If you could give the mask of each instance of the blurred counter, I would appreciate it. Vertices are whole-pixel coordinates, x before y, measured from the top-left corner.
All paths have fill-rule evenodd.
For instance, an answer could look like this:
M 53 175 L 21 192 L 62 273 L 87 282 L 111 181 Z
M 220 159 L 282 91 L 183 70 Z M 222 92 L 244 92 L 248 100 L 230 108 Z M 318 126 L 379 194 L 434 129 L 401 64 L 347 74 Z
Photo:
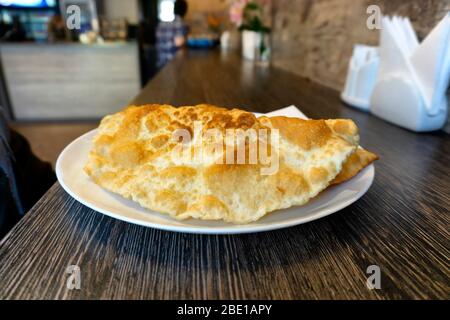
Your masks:
M 86 119 L 99 118 L 105 114 L 114 112 L 126 105 L 140 90 L 138 47 L 137 43 L 128 42 L 126 43 L 109 43 L 89 45 L 74 43 L 42 44 L 31 43 L 9 44 L 1 44 L 0 52 L 13 111 L 15 118 L 19 120 L 64 119 Z

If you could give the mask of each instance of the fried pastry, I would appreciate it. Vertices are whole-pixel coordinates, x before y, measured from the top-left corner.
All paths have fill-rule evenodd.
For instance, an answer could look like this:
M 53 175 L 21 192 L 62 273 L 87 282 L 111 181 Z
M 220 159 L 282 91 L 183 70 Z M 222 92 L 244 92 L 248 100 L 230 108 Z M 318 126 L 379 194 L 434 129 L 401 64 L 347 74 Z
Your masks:
M 336 177 L 330 184 L 333 185 L 339 184 L 346 181 L 350 179 L 359 173 L 363 169 L 375 161 L 379 158 L 376 154 L 368 151 L 361 147 L 359 147 L 345 162 L 340 173 Z
M 177 108 L 167 105 L 131 106 L 120 112 L 105 117 L 101 122 L 84 171 L 99 185 L 105 189 L 137 202 L 143 207 L 172 216 L 177 219 L 194 218 L 208 220 L 221 220 L 240 224 L 255 221 L 272 211 L 306 203 L 333 182 L 345 180 L 367 161 L 358 149 L 359 137 L 357 128 L 353 121 L 344 119 L 328 120 L 306 120 L 284 117 L 255 117 L 252 113 L 236 109 L 230 110 L 209 105 L 186 106 Z M 340 174 L 345 163 L 356 153 L 359 161 L 352 161 L 345 174 Z M 251 148 L 254 144 L 257 150 L 256 158 Z M 244 134 L 244 138 L 239 140 L 239 132 Z M 257 132 L 252 135 L 246 132 Z M 234 136 L 227 133 L 234 132 Z

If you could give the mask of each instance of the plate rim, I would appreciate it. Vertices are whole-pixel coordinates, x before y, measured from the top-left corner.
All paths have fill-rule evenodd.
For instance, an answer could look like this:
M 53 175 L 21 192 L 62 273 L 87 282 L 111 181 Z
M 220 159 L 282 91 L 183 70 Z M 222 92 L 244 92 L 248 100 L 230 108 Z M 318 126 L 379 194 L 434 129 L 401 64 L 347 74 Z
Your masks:
M 129 223 L 161 230 L 183 233 L 217 235 L 255 233 L 263 232 L 287 228 L 317 220 L 338 212 L 359 200 L 369 189 L 373 183 L 375 175 L 375 168 L 373 162 L 368 166 L 359 172 L 357 176 L 369 171 L 370 180 L 355 196 L 329 208 L 324 208 L 318 213 L 314 215 L 296 219 L 290 219 L 286 221 L 275 222 L 268 224 L 255 225 L 249 224 L 239 224 L 216 228 L 189 226 L 177 226 L 169 225 L 132 218 L 100 208 L 96 204 L 86 200 L 76 194 L 65 182 L 63 178 L 62 168 L 61 164 L 67 152 L 87 136 L 95 133 L 99 129 L 97 128 L 85 133 L 74 140 L 65 147 L 58 157 L 55 167 L 56 176 L 59 183 L 65 191 L 73 198 L 85 206 L 93 210 L 112 218 Z M 149 214 L 153 213 L 149 209 Z

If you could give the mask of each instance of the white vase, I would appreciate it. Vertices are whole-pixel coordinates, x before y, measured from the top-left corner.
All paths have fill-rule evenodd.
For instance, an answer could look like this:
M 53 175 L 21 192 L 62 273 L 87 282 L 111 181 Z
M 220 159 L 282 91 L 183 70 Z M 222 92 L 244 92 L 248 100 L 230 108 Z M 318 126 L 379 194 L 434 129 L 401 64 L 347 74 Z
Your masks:
M 261 43 L 261 33 L 253 31 L 245 30 L 242 33 L 242 53 L 243 57 L 249 60 L 255 60 L 257 57 L 257 53 Z

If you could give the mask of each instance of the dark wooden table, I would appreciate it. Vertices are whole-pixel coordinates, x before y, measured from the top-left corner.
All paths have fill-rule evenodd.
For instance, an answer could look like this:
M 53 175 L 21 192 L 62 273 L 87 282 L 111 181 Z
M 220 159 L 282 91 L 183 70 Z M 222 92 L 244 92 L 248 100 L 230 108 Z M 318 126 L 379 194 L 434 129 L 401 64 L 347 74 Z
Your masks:
M 231 107 L 237 106 L 253 111 L 265 112 L 292 104 L 298 105 L 311 118 L 352 118 L 359 124 L 362 144 L 382 157 L 376 164 L 376 174 L 373 186 L 360 200 L 340 212 L 314 222 L 286 229 L 256 234 L 221 236 L 182 234 L 149 229 L 112 219 L 81 205 L 55 184 L 48 192 L 0 244 L 0 298 L 63 299 L 84 298 L 168 299 L 345 299 L 450 298 L 449 244 L 450 172 L 450 137 L 443 133 L 416 134 L 396 127 L 365 113 L 343 106 L 337 92 L 275 68 L 256 67 L 239 59 L 235 55 L 200 51 L 182 53 L 153 79 L 136 99 L 134 103 L 169 103 L 175 105 L 190 105 L 204 102 Z M 366 270 L 369 265 L 379 265 L 381 273 L 381 290 L 369 290 L 366 286 Z M 81 290 L 69 290 L 66 286 L 68 275 L 65 269 L 70 265 L 79 265 L 81 272 Z

